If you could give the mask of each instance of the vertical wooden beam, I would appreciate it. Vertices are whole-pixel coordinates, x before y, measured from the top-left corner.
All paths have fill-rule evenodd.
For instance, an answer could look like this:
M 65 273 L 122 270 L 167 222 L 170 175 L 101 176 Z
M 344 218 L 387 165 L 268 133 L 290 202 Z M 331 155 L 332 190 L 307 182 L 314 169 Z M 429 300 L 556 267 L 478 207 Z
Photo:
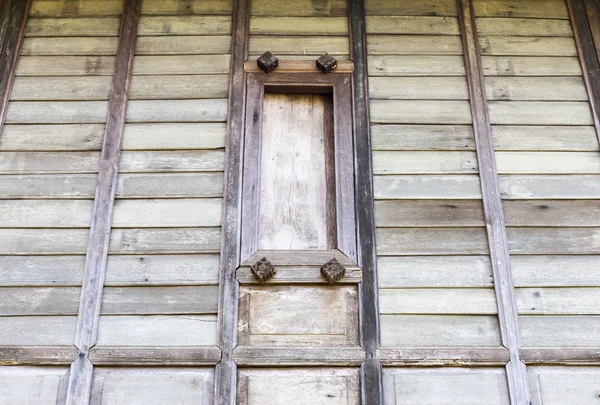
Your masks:
M 596 53 L 598 57 L 600 63 L 600 0 L 584 0 L 585 5 L 587 13 L 588 20 L 590 27 L 596 50 Z
M 31 4 L 31 0 L 2 0 L 0 7 L 0 24 L 1 28 L 0 35 L 0 137 L 1 136 L 8 106 L 13 81 L 23 39 L 26 24 Z
M 220 266 L 218 319 L 218 344 L 222 352 L 222 358 L 216 368 L 215 383 L 215 404 L 226 405 L 235 405 L 236 401 L 237 367 L 232 357 L 237 341 L 238 295 L 238 283 L 235 276 L 235 271 L 239 264 L 240 254 L 242 184 L 244 128 L 246 91 L 246 74 L 244 70 L 244 63 L 247 57 L 250 10 L 250 0 L 234 0 L 232 32 L 232 49 L 230 71 L 228 115 L 228 133 L 226 145 L 225 181 Z
M 362 405 L 382 404 L 382 368 L 376 357 L 376 351 L 380 344 L 380 332 L 378 302 L 378 287 L 376 265 L 373 177 L 369 109 L 365 11 L 363 0 L 348 0 L 349 27 L 351 47 L 350 51 L 355 67 L 352 75 L 353 87 L 352 95 L 353 99 L 355 166 L 355 191 L 357 234 L 357 251 L 358 263 L 363 270 L 363 280 L 360 286 L 361 301 L 361 344 L 366 352 L 366 359 L 361 368 L 361 385 Z
M 92 380 L 93 367 L 88 358 L 90 348 L 96 344 L 101 303 L 107 258 L 118 172 L 128 93 L 132 70 L 138 23 L 141 12 L 141 0 L 125 0 L 117 50 L 111 91 L 109 99 L 108 111 L 101 156 L 86 258 L 84 280 L 81 297 L 75 342 L 75 346 L 79 349 L 78 359 L 72 364 L 67 397 L 67 405 L 80 405 L 89 403 Z
M 600 142 L 600 61 L 596 46 L 600 45 L 600 43 L 594 43 L 594 39 L 591 26 L 593 25 L 598 31 L 600 23 L 597 19 L 599 15 L 596 15 L 596 19 L 591 25 L 586 10 L 586 5 L 584 0 L 567 0 L 572 25 L 576 44 L 587 90 L 592 114 L 598 138 Z M 596 1 L 596 12 L 599 7 Z M 586 2 L 591 5 L 591 1 Z
M 510 255 L 497 173 L 490 121 L 488 111 L 481 57 L 472 0 L 457 0 L 459 18 L 468 83 L 481 185 L 484 210 L 498 311 L 502 343 L 509 351 L 510 359 L 506 368 L 511 405 L 530 405 L 530 392 L 525 365 L 520 359 L 521 340 L 518 315 L 510 263 Z

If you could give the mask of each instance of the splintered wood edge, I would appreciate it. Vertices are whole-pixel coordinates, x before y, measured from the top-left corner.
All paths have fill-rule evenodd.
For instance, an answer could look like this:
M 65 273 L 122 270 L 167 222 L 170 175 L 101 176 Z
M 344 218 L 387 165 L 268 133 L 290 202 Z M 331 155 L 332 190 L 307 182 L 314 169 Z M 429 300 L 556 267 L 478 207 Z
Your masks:
M 309 60 L 280 60 L 278 66 L 275 70 L 275 72 L 280 73 L 322 73 L 316 66 L 315 61 Z M 339 60 L 337 63 L 337 68 L 329 73 L 332 74 L 347 74 L 353 72 L 354 68 L 354 62 L 349 60 Z M 247 60 L 244 64 L 244 70 L 248 73 L 264 73 L 257 65 L 256 60 Z

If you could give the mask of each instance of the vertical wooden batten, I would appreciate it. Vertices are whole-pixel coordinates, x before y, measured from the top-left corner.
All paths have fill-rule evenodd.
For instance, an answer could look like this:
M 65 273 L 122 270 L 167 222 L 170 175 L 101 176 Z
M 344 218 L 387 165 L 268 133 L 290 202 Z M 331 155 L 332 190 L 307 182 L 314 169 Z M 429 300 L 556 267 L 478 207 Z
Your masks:
M 458 11 L 464 53 L 477 155 L 485 218 L 499 319 L 502 343 L 509 351 L 509 361 L 506 367 L 510 400 L 511 405 L 529 405 L 531 397 L 525 365 L 520 358 L 521 341 L 518 315 L 510 263 L 510 254 L 497 173 L 490 121 L 488 111 L 480 49 L 478 40 L 472 0 L 457 0 Z
M 379 312 L 378 307 L 378 287 L 376 267 L 376 259 L 373 178 L 369 110 L 365 13 L 364 0 L 348 0 L 348 10 L 350 41 L 350 54 L 354 64 L 352 93 L 353 103 L 355 166 L 355 192 L 357 235 L 357 248 L 358 264 L 363 270 L 363 280 L 360 286 L 360 307 L 361 344 L 366 352 L 366 359 L 361 368 L 361 378 L 362 404 L 382 404 L 382 368 L 376 357 L 376 351 L 380 344 Z
M 594 41 L 600 41 L 600 22 L 597 21 L 598 15 L 593 12 L 597 13 L 600 8 L 597 1 L 573 0 L 567 0 L 573 31 L 589 99 L 592 114 L 597 135 L 600 142 L 600 56 L 598 53 L 600 43 Z M 587 12 L 586 5 L 588 10 L 592 12 Z M 596 36 L 594 39 L 594 32 Z
M 584 0 L 585 5 L 586 7 L 587 15 L 590 26 L 591 31 L 599 62 L 600 62 L 600 0 Z
M 0 25 L 1 27 L 0 36 L 0 136 L 1 136 L 11 91 L 13 81 L 23 39 L 26 24 L 31 4 L 31 0 L 3 0 L 0 6 Z
M 111 226 L 118 174 L 118 170 L 124 126 L 127 100 L 133 62 L 138 22 L 140 18 L 142 0 L 125 0 L 120 30 L 106 124 L 102 149 L 86 258 L 84 280 L 80 303 L 75 344 L 79 351 L 78 359 L 72 364 L 67 395 L 67 404 L 72 405 L 89 404 L 92 381 L 93 367 L 89 359 L 89 350 L 96 344 L 104 279 L 106 267 Z

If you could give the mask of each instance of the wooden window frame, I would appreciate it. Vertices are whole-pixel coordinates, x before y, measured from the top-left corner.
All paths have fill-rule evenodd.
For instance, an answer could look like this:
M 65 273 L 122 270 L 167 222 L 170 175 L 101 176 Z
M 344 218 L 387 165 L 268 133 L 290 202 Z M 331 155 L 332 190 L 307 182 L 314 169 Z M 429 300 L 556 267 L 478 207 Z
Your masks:
M 275 72 L 267 74 L 250 72 L 247 77 L 246 106 L 244 130 L 242 185 L 242 216 L 240 262 L 244 264 L 259 251 L 260 173 L 263 105 L 265 93 L 300 93 L 333 94 L 333 145 L 326 147 L 326 160 L 333 159 L 333 164 L 325 164 L 332 169 L 326 171 L 328 192 L 327 215 L 328 243 L 332 250 L 338 250 L 354 262 L 357 262 L 357 243 L 354 186 L 354 156 L 351 74 L 293 73 L 280 73 Z M 324 251 L 301 251 L 309 256 L 313 253 L 318 254 Z M 328 149 L 334 152 L 328 154 Z

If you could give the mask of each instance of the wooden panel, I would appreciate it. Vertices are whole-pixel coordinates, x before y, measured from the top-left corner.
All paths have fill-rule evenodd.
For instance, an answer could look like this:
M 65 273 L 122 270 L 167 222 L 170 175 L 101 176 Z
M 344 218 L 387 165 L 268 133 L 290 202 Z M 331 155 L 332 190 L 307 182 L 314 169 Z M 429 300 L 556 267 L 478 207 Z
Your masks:
M 145 124 L 141 123 L 139 124 L 128 124 L 125 126 L 122 146 L 122 150 L 160 150 L 183 149 L 212 149 L 223 148 L 225 145 L 225 139 L 226 127 L 225 123 L 161 123 Z
M 34 55 L 91 55 L 95 56 L 104 55 L 115 55 L 117 46 L 117 37 L 74 37 L 56 38 L 52 38 L 27 38 L 23 41 L 22 54 L 27 56 Z
M 528 150 L 549 151 L 553 150 L 566 151 L 598 151 L 599 146 L 594 127 L 590 126 L 517 126 L 512 125 L 508 126 L 493 125 L 492 129 L 494 140 L 495 151 L 512 150 Z
M 516 291 L 518 309 L 520 314 L 535 315 L 600 315 L 600 288 L 518 288 Z
M 10 102 L 6 118 L 6 123 L 22 123 L 26 124 L 47 123 L 103 123 L 106 121 L 108 102 L 104 101 L 68 102 L 57 102 L 32 101 L 30 102 Z
M 373 170 L 375 174 L 395 174 L 418 173 L 426 174 L 439 173 L 475 173 L 478 171 L 477 164 L 477 159 L 474 152 L 429 152 L 425 151 L 421 152 L 385 151 L 375 151 L 373 154 Z
M 520 318 L 521 331 L 524 347 L 574 347 L 597 346 L 598 341 L 597 337 L 600 333 L 600 316 L 548 316 L 544 315 L 536 316 L 530 315 L 524 316 L 523 314 Z
M 483 55 L 507 55 L 530 56 L 576 56 L 577 52 L 573 38 L 567 37 L 527 37 L 505 36 L 490 36 L 480 38 L 481 51 Z
M 0 189 L 0 198 L 4 199 L 9 198 L 89 198 L 93 197 L 95 191 L 97 175 L 17 175 L 12 174 L 0 176 L 0 182 L 4 185 Z
M 302 0 L 293 2 L 283 3 L 276 0 L 256 0 L 252 2 L 251 15 L 256 16 L 266 15 L 271 16 L 346 16 L 346 1 L 342 0 L 327 0 L 316 3 L 309 0 Z
M 119 200 L 115 202 L 112 225 L 114 227 L 187 227 L 220 226 L 221 220 L 222 198 L 212 198 L 210 199 L 166 199 L 144 200 Z M 2 212 L 2 207 L 0 203 L 0 216 Z
M 482 205 L 480 201 L 472 200 L 441 201 L 439 200 L 414 200 L 408 201 L 404 200 L 388 201 L 375 201 L 375 213 L 376 225 L 379 227 L 436 227 L 459 226 L 482 226 L 484 222 Z
M 485 76 L 581 76 L 582 73 L 578 58 L 574 57 L 549 57 L 517 56 L 482 56 L 482 63 Z
M 451 0 L 415 0 L 408 2 L 391 2 L 387 0 L 368 0 L 365 5 L 366 15 L 384 15 L 417 16 L 421 15 L 430 16 L 457 16 L 456 2 Z
M 197 315 L 175 316 L 162 315 L 146 316 L 108 316 L 100 316 L 100 321 L 98 329 L 98 346 L 210 346 L 216 344 L 216 315 Z
M 441 176 L 374 176 L 374 184 L 375 198 L 380 199 L 481 199 L 481 190 L 478 176 L 460 175 L 456 175 L 452 176 L 448 175 Z
M 73 7 L 68 4 L 70 0 L 34 0 L 32 5 L 31 16 L 82 16 L 91 15 L 95 16 L 114 15 L 118 15 L 122 12 L 123 6 L 123 0 L 104 0 L 100 2 L 93 0 L 81 0 L 77 2 L 77 7 Z
M 486 254 L 488 251 L 487 238 L 484 227 L 480 228 L 379 228 L 377 231 L 377 253 L 380 255 L 427 255 L 450 254 Z
M 99 152 L 4 152 L 0 154 L 0 173 L 14 174 L 25 173 L 93 173 L 98 170 Z
M 129 102 L 127 107 L 126 122 L 214 122 L 225 121 L 227 116 L 227 99 L 209 99 L 207 100 L 134 100 Z
M 544 15 L 544 19 L 512 18 L 477 18 L 477 29 L 480 36 L 536 36 L 541 37 L 545 36 L 570 37 L 573 35 L 570 22 L 566 20 L 559 20 L 547 19 Z
M 339 55 L 348 55 L 348 37 L 326 36 L 313 36 L 309 37 L 301 36 L 267 36 L 251 36 L 249 42 L 249 53 L 260 55 L 268 50 L 277 55 L 314 55 L 318 57 L 325 52 L 327 52 L 334 56 Z
M 479 288 L 468 288 L 421 289 L 411 288 L 409 289 L 384 289 L 379 291 L 379 299 L 380 313 L 385 315 L 402 314 L 497 314 L 495 293 L 492 288 L 483 289 Z
M 121 154 L 120 169 L 120 173 L 137 172 L 156 172 L 209 171 L 223 171 L 224 151 L 220 150 L 214 151 L 197 150 L 195 151 L 125 151 Z
M 24 56 L 19 58 L 16 74 L 18 76 L 74 76 L 89 75 L 98 76 L 113 75 L 115 56 Z
M 0 150 L 7 151 L 83 151 L 100 150 L 104 132 L 104 124 L 64 124 L 62 125 L 5 125 L 0 140 Z
M 197 55 L 149 56 L 137 56 L 134 58 L 133 75 L 152 74 L 225 74 L 229 72 L 230 58 L 230 54 L 224 54 L 220 55 Z
M 465 76 L 464 59 L 460 56 L 439 56 L 417 55 L 386 55 L 382 56 L 368 56 L 368 67 L 370 76 Z
M 226 54 L 231 52 L 231 36 L 175 36 L 171 37 L 167 36 L 140 36 L 137 40 L 135 49 L 136 55 L 187 55 L 210 54 Z
M 16 77 L 10 99 L 19 101 L 28 100 L 107 100 L 111 82 L 111 77 L 107 76 L 100 76 L 98 77 L 84 77 L 80 78 L 66 77 Z
M 367 38 L 367 48 L 370 55 L 417 55 L 421 54 L 426 55 L 462 55 L 462 50 L 459 36 L 431 36 L 409 35 L 404 36 L 384 35 L 372 35 Z
M 530 376 L 531 380 L 534 385 L 534 405 L 559 405 L 564 404 L 595 405 L 598 397 L 597 387 L 600 382 L 600 374 L 598 368 L 566 367 L 530 367 Z
M 369 94 L 371 99 L 402 99 L 415 100 L 419 99 L 432 100 L 468 100 L 468 95 L 467 83 L 465 79 L 462 80 L 455 77 L 450 78 L 432 77 L 374 77 L 369 80 Z M 581 88 L 585 93 L 585 89 Z
M 88 200 L 49 200 L 45 201 L 33 200 L 8 200 L 4 201 L 0 201 L 0 216 L 3 228 L 20 227 L 25 228 L 29 227 L 40 228 L 69 227 L 88 227 L 92 216 L 92 201 Z
M 538 200 L 534 201 L 504 201 L 503 205 L 507 226 L 544 226 L 551 227 L 564 226 L 585 227 L 600 226 L 600 200 L 559 201 L 553 200 Z
M 72 346 L 75 336 L 75 331 L 77 320 L 77 316 L 29 316 L 25 317 L 0 317 L 0 344 L 7 346 L 50 346 L 54 345 L 63 346 Z
M 509 173 L 536 173 L 545 174 L 558 173 L 556 174 L 567 173 L 594 174 L 600 172 L 600 157 L 597 152 L 497 152 L 496 156 L 498 167 L 498 172 L 502 174 Z
M 372 147 L 373 151 L 382 150 L 441 150 L 445 151 L 452 150 L 475 150 L 475 143 L 472 126 L 446 125 L 371 125 Z
M 378 274 L 379 288 L 397 288 L 404 287 L 408 288 L 427 287 L 492 287 L 491 265 L 488 256 L 444 256 L 442 257 L 379 257 L 377 262 L 378 266 Z
M 169 174 L 165 173 L 147 174 L 120 174 L 119 177 L 116 194 L 117 198 L 166 197 L 220 197 L 223 193 L 223 175 L 220 171 L 215 173 L 177 173 Z
M 0 229 L 0 254 L 84 254 L 86 250 L 87 242 L 89 231 L 86 229 Z
M 536 78 L 519 78 L 497 77 L 490 77 L 485 80 L 486 88 L 486 92 L 488 100 L 508 100 L 541 101 L 587 101 L 588 97 L 584 83 L 582 79 L 578 77 Z
M 120 25 L 120 18 L 109 17 L 111 18 L 32 18 L 28 23 L 24 34 L 28 37 L 59 37 L 96 36 L 110 36 L 117 37 Z
M 382 346 L 405 347 L 403 346 L 422 347 L 433 346 L 437 347 L 468 346 L 500 346 L 500 334 L 497 316 L 435 315 L 382 315 L 380 319 L 381 325 L 381 336 Z
M 371 119 L 373 123 L 395 123 L 418 124 L 471 124 L 471 112 L 468 102 L 464 101 L 447 101 L 397 100 L 373 100 L 370 102 L 371 110 Z M 584 106 L 577 106 L 581 111 Z
M 182 99 L 223 98 L 227 98 L 229 79 L 227 75 L 178 75 L 174 76 L 133 76 L 129 96 L 131 100 L 138 99 Z
M 600 228 L 508 228 L 509 241 L 512 254 L 596 254 L 600 253 Z
M 542 125 L 592 125 L 593 121 L 591 116 L 589 104 L 582 102 L 509 102 L 493 101 L 489 103 L 489 112 L 492 124 Z
M 562 175 L 539 175 L 535 176 L 501 176 L 500 181 L 501 192 L 504 199 L 579 199 L 600 198 L 600 176 L 594 175 L 580 175 L 576 176 Z
M 232 1 L 212 0 L 192 0 L 183 2 L 180 0 L 145 0 L 142 9 L 142 14 L 196 14 L 219 15 L 225 15 L 230 16 L 232 12 Z
M 366 18 L 366 30 L 367 34 L 404 34 L 445 35 L 459 35 L 458 19 L 443 17 L 396 16 L 370 16 Z
M 563 0 L 537 0 L 525 2 L 517 0 L 499 0 L 493 1 L 477 0 L 474 4 L 475 13 L 477 16 L 502 17 L 546 18 L 568 19 L 568 14 L 566 6 Z
M 347 35 L 348 31 L 348 19 L 344 17 L 253 17 L 250 21 L 250 35 L 308 35 L 312 36 L 317 35 Z
M 77 315 L 79 304 L 79 300 L 81 293 L 81 289 L 77 287 L 47 288 L 38 288 L 20 287 L 12 288 L 0 288 L 0 316 L 7 316 L 55 315 Z
M 102 299 L 102 314 L 113 315 L 122 315 L 183 314 L 217 314 L 218 286 L 145 287 L 144 287 L 105 287 Z
M 80 286 L 82 282 L 84 263 L 85 265 L 85 256 L 0 256 L 0 286 L 18 287 L 19 286 Z
M 66 367 L 55 368 L 31 367 L 21 366 L 23 367 L 5 367 L 0 367 L 0 401 L 0 405 L 10 405 L 14 404 L 25 405 L 55 405 L 61 401 L 61 397 L 64 393 L 62 390 L 69 371 Z
M 215 253 L 219 251 L 220 228 L 178 228 L 168 229 L 150 228 L 148 229 L 114 229 L 111 233 L 109 252 L 114 253 L 123 253 L 127 254 L 136 253 Z
M 515 286 L 520 287 L 565 287 L 569 286 L 578 287 L 594 287 L 600 285 L 600 256 L 589 255 L 581 256 L 575 256 L 562 255 L 558 256 L 512 256 L 511 261 Z
M 231 16 L 226 16 L 186 15 L 188 16 L 144 16 L 140 18 L 138 29 L 139 36 L 162 35 L 172 36 L 181 35 L 229 35 L 231 32 Z

